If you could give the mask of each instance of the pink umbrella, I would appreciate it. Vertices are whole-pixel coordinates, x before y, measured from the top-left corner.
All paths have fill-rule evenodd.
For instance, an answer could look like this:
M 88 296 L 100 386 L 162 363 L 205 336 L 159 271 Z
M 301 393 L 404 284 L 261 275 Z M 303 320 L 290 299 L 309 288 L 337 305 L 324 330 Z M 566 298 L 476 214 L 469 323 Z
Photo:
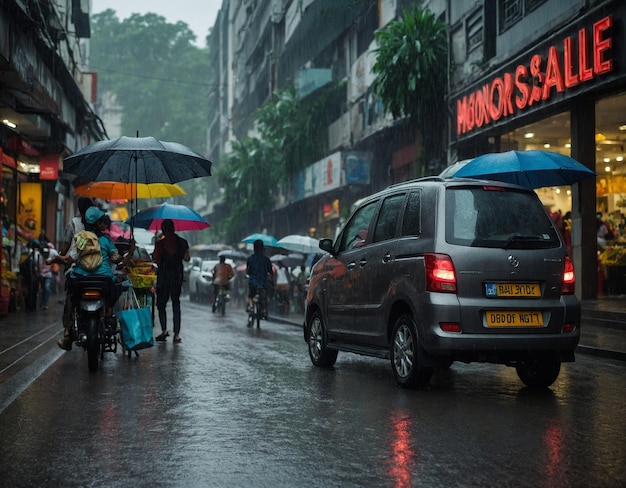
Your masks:
M 119 237 L 123 237 L 125 239 L 129 239 L 130 237 L 130 231 L 122 229 L 119 225 L 114 222 L 112 222 L 110 226 L 109 234 L 115 242 Z
M 172 220 L 176 231 L 202 230 L 211 226 L 200 214 L 183 205 L 177 205 L 164 203 L 140 211 L 135 215 L 127 219 L 126 222 L 132 225 L 153 231 L 160 230 L 162 222 L 167 219 Z

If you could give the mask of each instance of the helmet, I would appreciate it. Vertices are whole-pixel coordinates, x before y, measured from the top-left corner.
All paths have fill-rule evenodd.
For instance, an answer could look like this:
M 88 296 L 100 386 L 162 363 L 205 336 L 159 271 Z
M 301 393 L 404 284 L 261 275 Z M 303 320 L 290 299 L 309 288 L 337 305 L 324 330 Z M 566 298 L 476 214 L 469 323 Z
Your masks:
M 88 208 L 85 214 L 85 219 L 86 223 L 91 224 L 93 225 L 105 215 L 105 213 L 97 207 L 93 206 Z

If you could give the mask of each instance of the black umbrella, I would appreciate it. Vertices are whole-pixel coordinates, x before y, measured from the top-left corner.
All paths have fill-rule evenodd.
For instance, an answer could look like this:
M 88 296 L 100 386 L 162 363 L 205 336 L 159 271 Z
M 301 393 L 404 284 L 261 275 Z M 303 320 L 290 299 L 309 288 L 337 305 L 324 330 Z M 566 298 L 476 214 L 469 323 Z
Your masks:
M 158 183 L 175 183 L 199 177 L 210 176 L 212 163 L 200 154 L 179 143 L 160 141 L 152 137 L 129 137 L 123 136 L 117 139 L 96 142 L 65 158 L 63 164 L 65 172 L 75 175 L 84 181 L 106 181 L 147 184 Z

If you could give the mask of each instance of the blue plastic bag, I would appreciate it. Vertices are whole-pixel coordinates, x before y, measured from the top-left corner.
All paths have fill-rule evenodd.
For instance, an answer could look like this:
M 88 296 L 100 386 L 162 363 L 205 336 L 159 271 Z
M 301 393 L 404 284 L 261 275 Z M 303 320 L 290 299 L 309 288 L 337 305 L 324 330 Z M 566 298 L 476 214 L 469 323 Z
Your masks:
M 139 307 L 139 305 L 133 288 L 129 286 L 128 293 L 128 301 L 130 309 L 119 311 L 117 315 L 121 325 L 121 330 L 122 344 L 126 349 L 136 351 L 154 346 L 152 317 L 150 307 Z

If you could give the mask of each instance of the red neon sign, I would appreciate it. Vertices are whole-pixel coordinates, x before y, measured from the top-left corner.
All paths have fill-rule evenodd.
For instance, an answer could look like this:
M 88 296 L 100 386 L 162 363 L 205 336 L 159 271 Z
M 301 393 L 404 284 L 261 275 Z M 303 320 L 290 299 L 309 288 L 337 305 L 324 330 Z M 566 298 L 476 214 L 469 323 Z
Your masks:
M 457 134 L 462 135 L 523 110 L 535 104 L 549 99 L 555 91 L 561 93 L 582 83 L 590 81 L 599 76 L 611 72 L 614 68 L 614 64 L 607 52 L 612 46 L 612 38 L 605 32 L 613 26 L 612 16 L 608 16 L 593 24 L 592 35 L 589 39 L 589 32 L 584 28 L 579 30 L 577 39 L 568 36 L 563 41 L 562 54 L 556 46 L 549 46 L 547 60 L 539 54 L 532 55 L 528 66 L 518 64 L 514 73 L 505 72 L 502 77 L 497 77 L 474 92 L 457 100 Z M 591 49 L 592 59 L 589 59 L 589 49 Z

